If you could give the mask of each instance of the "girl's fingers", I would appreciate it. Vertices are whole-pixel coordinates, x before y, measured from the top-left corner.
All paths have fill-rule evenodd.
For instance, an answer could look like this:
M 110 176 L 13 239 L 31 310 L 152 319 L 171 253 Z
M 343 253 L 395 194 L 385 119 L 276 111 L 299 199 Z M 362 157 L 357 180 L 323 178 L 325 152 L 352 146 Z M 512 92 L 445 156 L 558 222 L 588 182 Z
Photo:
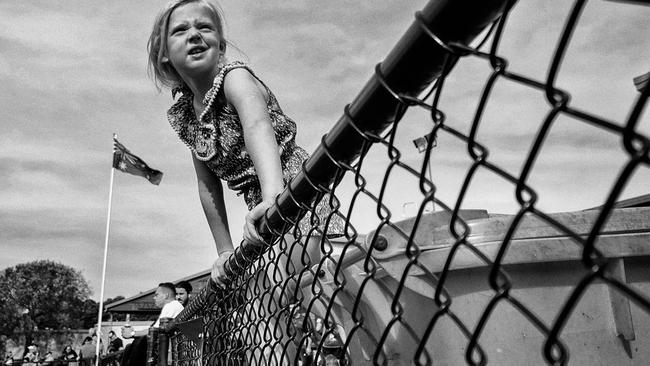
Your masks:
M 222 263 L 218 260 L 216 260 L 213 265 L 213 267 L 211 273 L 211 277 L 217 286 L 217 287 L 221 288 L 225 288 L 226 287 L 227 277 L 223 268 L 223 263 Z
M 257 232 L 255 225 L 255 219 L 251 216 L 253 215 L 247 215 L 246 218 L 246 222 L 244 228 L 244 239 L 248 241 L 256 244 L 260 244 L 262 241 L 258 233 Z
M 245 241 L 252 244 L 259 244 L 259 240 L 251 233 L 249 228 L 246 226 L 245 225 L 244 232 L 244 241 Z
M 264 244 L 264 241 L 259 234 L 255 225 L 255 224 L 264 214 L 268 208 L 272 206 L 272 203 L 262 202 L 249 211 L 245 218 L 245 222 L 244 226 L 243 235 L 244 240 L 251 243 L 260 245 Z

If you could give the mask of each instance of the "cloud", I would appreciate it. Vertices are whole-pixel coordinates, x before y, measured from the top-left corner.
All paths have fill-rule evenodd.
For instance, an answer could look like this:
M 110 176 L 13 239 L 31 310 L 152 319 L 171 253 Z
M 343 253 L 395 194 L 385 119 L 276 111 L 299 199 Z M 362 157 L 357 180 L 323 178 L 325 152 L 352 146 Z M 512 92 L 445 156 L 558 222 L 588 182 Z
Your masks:
M 2 35 L 3 42 L 11 42 L 26 48 L 38 49 L 44 52 L 52 52 L 58 55 L 68 55 L 71 59 L 77 57 L 86 55 L 90 52 L 95 51 L 92 44 L 88 47 L 89 43 L 87 37 L 89 33 L 78 30 L 91 28 L 87 18 L 57 11 L 49 11 L 32 7 L 28 4 L 20 5 L 16 2 L 13 7 L 5 5 L 5 9 L 7 16 L 2 18 L 2 23 L 7 32 Z
M 86 209 L 58 207 L 47 208 L 19 207 L 14 208 L 3 207 L 1 212 L 4 219 L 2 225 L 3 229 L 0 235 L 3 241 L 9 243 L 15 240 L 33 241 L 37 242 L 44 238 L 53 241 L 74 238 L 86 242 L 98 242 L 100 238 L 92 228 L 101 225 L 102 221 L 98 215 L 93 215 L 93 209 Z
M 53 101 L 60 106 L 78 99 L 99 94 L 104 97 L 126 93 L 130 96 L 137 93 L 141 95 L 152 92 L 149 83 L 141 77 L 145 74 L 146 57 L 144 46 L 146 39 L 145 26 L 134 28 L 141 31 L 133 32 L 134 26 L 129 26 L 131 33 L 118 23 L 129 17 L 130 12 L 120 12 L 119 17 L 104 6 L 95 6 L 80 2 L 67 4 L 65 8 L 50 6 L 33 2 L 20 2 L 2 4 L 4 16 L 0 19 L 0 25 L 6 30 L 0 37 L 4 53 L 15 57 L 4 57 L 0 63 L 0 78 L 18 97 L 37 98 L 41 103 Z
M 112 135 L 113 131 L 128 148 L 165 174 L 161 186 L 152 186 L 141 177 L 115 173 L 106 296 L 131 295 L 164 280 L 174 280 L 208 268 L 217 254 L 196 193 L 196 180 L 187 148 L 179 141 L 164 118 L 171 99 L 168 91 L 158 95 L 146 74 L 146 44 L 160 1 L 108 2 L 27 0 L 0 3 L 0 46 L 0 102 L 3 112 L 0 158 L 3 180 L 0 190 L 0 234 L 8 253 L 0 258 L 0 268 L 38 258 L 52 258 L 83 270 L 98 296 L 108 198 Z M 413 13 L 424 6 L 426 1 L 406 3 L 398 1 L 331 1 L 326 4 L 313 1 L 266 2 L 223 0 L 230 40 L 245 53 L 256 73 L 270 86 L 285 111 L 299 124 L 297 142 L 311 150 L 315 148 L 373 73 L 374 65 L 385 57 L 414 19 Z M 556 85 L 570 92 L 572 106 L 622 124 L 637 93 L 630 79 L 647 71 L 648 38 L 634 35 L 648 34 L 648 8 L 606 2 L 589 2 L 569 49 Z M 580 209 L 598 204 L 626 159 L 616 135 L 564 115 L 555 122 L 530 178 L 548 209 Z M 490 160 L 517 174 L 549 107 L 542 92 L 501 79 L 493 89 L 477 138 L 490 149 Z M 571 2 L 518 2 L 507 25 L 499 51 L 509 60 L 509 70 L 544 82 L 552 54 Z M 447 116 L 446 123 L 467 135 L 490 68 L 486 60 L 463 58 L 445 84 L 440 106 Z M 432 170 L 440 198 L 453 203 L 471 162 L 465 143 L 443 132 L 433 153 Z M 515 210 L 512 184 L 482 169 L 472 184 L 463 207 L 486 208 L 500 213 Z M 410 110 L 401 123 L 396 141 L 404 162 L 420 171 L 423 155 L 416 153 L 411 141 L 429 131 L 433 124 L 425 111 Z M 390 178 L 391 192 L 384 198 L 398 220 L 406 210 L 403 204 L 423 199 L 416 178 L 398 167 Z M 368 158 L 364 173 L 377 194 L 388 165 L 385 148 L 376 146 Z M 226 189 L 226 203 L 234 242 L 240 240 L 245 209 L 242 199 Z M 361 234 L 377 223 L 366 212 L 375 212 L 374 202 L 365 196 L 354 219 Z M 648 168 L 639 170 L 626 189 L 627 196 L 646 192 Z M 341 197 L 349 199 L 356 189 L 348 176 L 339 190 Z

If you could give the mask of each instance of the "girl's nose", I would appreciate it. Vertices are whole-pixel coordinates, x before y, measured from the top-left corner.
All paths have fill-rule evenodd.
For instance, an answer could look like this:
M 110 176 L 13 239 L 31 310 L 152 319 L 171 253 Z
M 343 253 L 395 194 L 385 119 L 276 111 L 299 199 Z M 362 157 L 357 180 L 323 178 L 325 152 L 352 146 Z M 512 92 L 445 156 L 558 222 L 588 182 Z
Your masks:
M 203 39 L 200 33 L 197 29 L 191 29 L 188 33 L 188 40 L 192 42 L 193 41 L 195 42 Z

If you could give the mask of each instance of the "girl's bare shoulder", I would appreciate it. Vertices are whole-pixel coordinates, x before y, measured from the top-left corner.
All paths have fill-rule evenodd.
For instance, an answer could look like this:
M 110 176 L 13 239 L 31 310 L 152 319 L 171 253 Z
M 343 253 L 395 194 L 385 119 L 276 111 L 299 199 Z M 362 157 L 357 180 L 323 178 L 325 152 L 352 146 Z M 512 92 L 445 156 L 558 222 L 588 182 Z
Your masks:
M 261 82 L 257 79 L 247 67 L 237 67 L 228 71 L 224 77 L 224 91 L 228 100 L 242 96 L 260 93 L 265 99 L 268 97 L 265 89 Z

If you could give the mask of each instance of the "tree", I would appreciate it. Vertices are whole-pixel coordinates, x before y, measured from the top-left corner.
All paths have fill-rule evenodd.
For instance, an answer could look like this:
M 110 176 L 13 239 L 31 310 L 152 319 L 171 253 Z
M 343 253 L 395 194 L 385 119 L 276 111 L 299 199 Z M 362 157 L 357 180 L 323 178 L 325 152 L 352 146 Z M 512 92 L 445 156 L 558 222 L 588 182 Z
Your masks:
M 120 301 L 124 299 L 125 299 L 125 297 L 121 295 L 119 295 L 114 298 L 109 298 L 104 301 L 104 306 L 108 305 L 114 302 Z
M 2 299 L 0 303 L 0 334 L 11 334 L 15 332 L 30 332 L 36 328 L 49 328 L 54 329 L 83 327 L 84 321 L 83 317 L 89 306 L 88 302 L 91 291 L 88 284 L 79 271 L 59 263 L 45 260 L 40 260 L 10 267 L 0 272 L 0 292 Z
M 81 320 L 81 326 L 79 327 L 86 328 L 91 328 L 97 324 L 97 318 L 99 307 L 99 303 L 91 299 L 86 299 L 83 304 L 80 310 L 79 320 Z

